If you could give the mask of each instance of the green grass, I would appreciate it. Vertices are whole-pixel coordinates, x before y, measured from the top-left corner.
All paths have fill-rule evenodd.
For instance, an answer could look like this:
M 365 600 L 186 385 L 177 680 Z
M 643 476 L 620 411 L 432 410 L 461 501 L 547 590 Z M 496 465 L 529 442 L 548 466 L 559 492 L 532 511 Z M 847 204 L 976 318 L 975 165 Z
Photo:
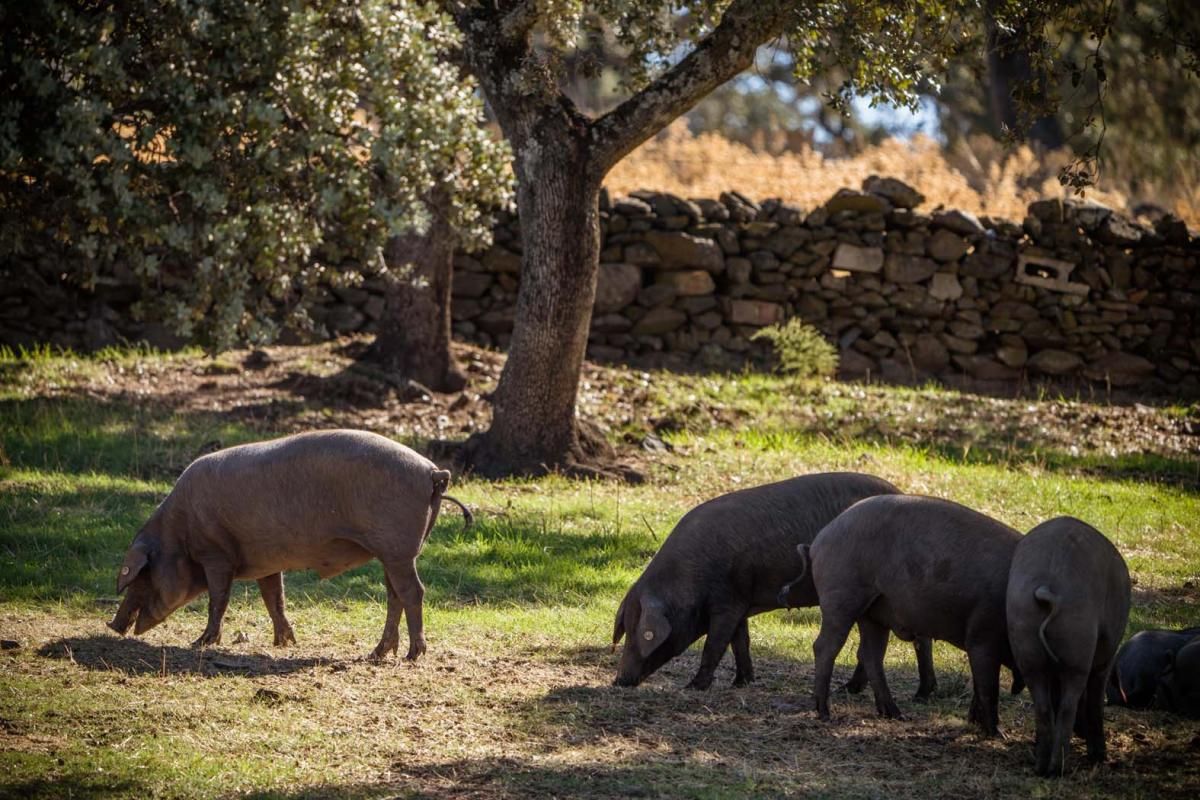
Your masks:
M 909 721 L 877 720 L 869 698 L 837 698 L 833 725 L 818 723 L 810 710 L 811 646 L 820 618 L 814 609 L 755 617 L 751 634 L 760 681 L 746 690 L 725 689 L 733 670 L 723 663 L 716 688 L 700 695 L 679 689 L 698 665 L 695 648 L 635 691 L 612 688 L 611 617 L 623 593 L 686 509 L 716 494 L 809 471 L 849 469 L 879 474 L 909 491 L 954 498 L 1023 529 L 1064 512 L 1086 519 L 1118 543 L 1137 582 L 1130 629 L 1200 622 L 1200 495 L 1195 452 L 1145 446 L 1108 454 L 1094 429 L 1077 437 L 1095 445 L 1069 451 L 1070 430 L 996 432 L 997 420 L 1017 427 L 1028 403 L 1110 413 L 1079 399 L 998 401 L 940 390 L 798 383 L 770 376 L 609 375 L 617 394 L 641 392 L 631 419 L 610 425 L 618 433 L 643 433 L 655 422 L 676 452 L 654 457 L 644 486 L 541 480 L 458 483 L 452 493 L 478 510 L 471 530 L 447 507 L 418 563 L 425 584 L 428 655 L 420 664 L 370 664 L 357 659 L 373 648 L 382 626 L 385 595 L 381 570 L 375 562 L 325 582 L 306 572 L 287 575 L 288 605 L 300 644 L 284 652 L 270 648 L 270 625 L 253 584 L 237 586 L 227 619 L 225 646 L 198 653 L 185 647 L 205 625 L 203 598 L 141 638 L 119 639 L 102 627 L 114 608 L 115 573 L 127 544 L 182 469 L 210 441 L 233 444 L 292 429 L 287 417 L 265 426 L 218 410 L 188 411 L 149 398 L 93 391 L 118 369 L 204 370 L 195 354 L 109 353 L 91 359 L 48 353 L 0 355 L 0 634 L 23 645 L 0 653 L 0 795 L 26 797 L 593 796 L 739 797 L 810 796 L 1193 796 L 1200 772 L 1194 752 L 1200 725 L 1157 714 L 1110 713 L 1111 768 L 1080 768 L 1058 783 L 1032 779 L 1029 695 L 1002 703 L 1007 741 L 981 741 L 964 722 L 969 693 L 965 655 L 944 644 L 935 649 L 942 691 L 928 707 L 904 701 L 916 686 L 912 648 L 893 642 L 888 672 Z M 1164 425 L 1194 417 L 1195 408 L 1171 406 L 1150 411 Z M 839 657 L 843 670 L 853 663 L 853 641 Z M 990 410 L 973 422 L 972 404 Z

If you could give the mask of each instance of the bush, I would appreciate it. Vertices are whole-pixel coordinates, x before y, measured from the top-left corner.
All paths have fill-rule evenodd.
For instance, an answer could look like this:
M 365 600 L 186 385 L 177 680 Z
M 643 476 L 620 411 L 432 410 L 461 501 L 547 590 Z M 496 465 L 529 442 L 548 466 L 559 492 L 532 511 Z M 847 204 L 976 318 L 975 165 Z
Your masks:
M 752 336 L 752 340 L 765 339 L 771 342 L 779 360 L 778 368 L 780 372 L 804 378 L 815 377 L 830 377 L 837 371 L 838 355 L 834 346 L 827 341 L 818 329 L 798 318 L 792 318 L 782 325 L 776 324 L 762 328 Z

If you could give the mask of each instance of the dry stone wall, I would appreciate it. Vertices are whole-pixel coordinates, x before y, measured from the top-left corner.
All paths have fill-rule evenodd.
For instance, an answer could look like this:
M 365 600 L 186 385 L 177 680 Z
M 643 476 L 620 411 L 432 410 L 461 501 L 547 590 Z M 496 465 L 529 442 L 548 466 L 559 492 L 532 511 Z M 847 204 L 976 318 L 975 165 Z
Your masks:
M 1178 218 L 1161 214 L 1155 223 L 1134 221 L 1094 203 L 1052 200 L 1033 203 L 1021 224 L 951 210 L 917 211 L 924 199 L 917 190 L 891 178 L 870 178 L 860 191 L 842 189 L 822 207 L 808 212 L 778 201 L 754 202 L 734 192 L 696 201 L 648 191 L 602 203 L 604 243 L 588 353 L 593 359 L 682 368 L 725 368 L 769 357 L 768 344 L 750 339 L 758 328 L 796 316 L 813 324 L 839 345 L 842 373 L 891 381 L 1008 382 L 1029 378 L 1071 379 L 1193 393 L 1200 391 L 1200 242 Z M 497 225 L 495 246 L 483 254 L 457 256 L 454 289 L 455 331 L 463 337 L 503 348 L 511 332 L 520 252 L 518 220 L 508 216 Z
M 1033 203 L 1021 224 L 949 210 L 919 211 L 924 199 L 917 190 L 891 178 L 869 178 L 860 190 L 842 189 L 822 207 L 806 211 L 778 201 L 754 202 L 732 191 L 716 199 L 686 199 L 650 191 L 602 202 L 603 249 L 588 351 L 592 359 L 674 368 L 723 369 L 770 361 L 769 345 L 750 339 L 760 327 L 798 316 L 816 326 L 838 346 L 844 376 L 869 376 L 887 381 L 1002 382 L 1047 378 L 1200 396 L 1200 239 L 1174 216 L 1134 221 L 1094 203 L 1048 200 Z M 86 349 L 143 338 L 160 347 L 176 344 L 162 327 L 138 325 L 127 312 L 137 293 L 119 281 L 82 294 L 59 281 L 0 265 L 0 344 L 44 342 Z M 455 335 L 491 346 L 506 347 L 513 325 L 521 251 L 518 219 L 502 214 L 489 251 L 455 256 L 453 311 Z M 383 285 L 368 281 L 361 287 L 326 289 L 313 315 L 331 333 L 371 332 L 383 311 Z

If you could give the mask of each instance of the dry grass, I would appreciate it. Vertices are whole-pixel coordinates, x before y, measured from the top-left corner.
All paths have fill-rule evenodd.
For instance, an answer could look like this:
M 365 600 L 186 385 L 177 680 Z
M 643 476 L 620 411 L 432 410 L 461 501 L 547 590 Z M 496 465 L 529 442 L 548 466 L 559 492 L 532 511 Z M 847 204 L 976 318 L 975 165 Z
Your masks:
M 1032 200 L 1070 195 L 1057 181 L 1058 170 L 1070 160 L 1064 152 L 1038 155 L 1025 146 L 1009 149 L 982 135 L 948 152 L 932 140 L 918 135 L 910 142 L 892 138 L 849 158 L 828 158 L 810 148 L 779 151 L 769 147 L 756 149 L 713 134 L 691 135 L 681 120 L 631 154 L 613 169 L 605 184 L 615 196 L 646 188 L 691 197 L 714 197 L 732 189 L 757 200 L 772 197 L 810 209 L 822 204 L 841 187 L 859 188 L 863 179 L 873 174 L 899 178 L 926 194 L 925 208 L 941 206 L 1020 221 Z M 1200 227 L 1200 168 L 1194 163 L 1181 165 L 1178 180 L 1168 187 L 1146 187 L 1135 193 L 1113 168 L 1102 174 L 1098 187 L 1087 192 L 1086 197 L 1127 212 L 1140 202 L 1151 202 L 1177 212 L 1192 227 Z

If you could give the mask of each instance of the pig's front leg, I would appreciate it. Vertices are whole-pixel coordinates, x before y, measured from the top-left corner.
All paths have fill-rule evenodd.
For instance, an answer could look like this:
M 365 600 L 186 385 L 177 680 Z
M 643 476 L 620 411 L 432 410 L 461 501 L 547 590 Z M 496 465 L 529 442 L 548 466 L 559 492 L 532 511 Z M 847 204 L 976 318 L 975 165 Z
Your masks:
M 286 617 L 285 610 L 283 579 L 283 574 L 280 572 L 261 578 L 257 581 L 263 599 L 273 624 L 274 632 L 274 645 L 278 647 L 296 643 L 293 629 Z
M 222 621 L 228 605 L 233 577 L 232 569 L 225 565 L 204 564 L 204 568 L 209 596 L 208 623 L 202 635 L 191 646 L 197 648 L 220 643 Z
M 712 613 L 701 658 L 701 665 L 695 677 L 688 683 L 686 688 L 700 690 L 708 689 L 712 682 L 715 671 L 725 652 L 728 648 L 737 630 L 739 623 L 744 622 L 747 609 L 737 608 L 723 608 Z

